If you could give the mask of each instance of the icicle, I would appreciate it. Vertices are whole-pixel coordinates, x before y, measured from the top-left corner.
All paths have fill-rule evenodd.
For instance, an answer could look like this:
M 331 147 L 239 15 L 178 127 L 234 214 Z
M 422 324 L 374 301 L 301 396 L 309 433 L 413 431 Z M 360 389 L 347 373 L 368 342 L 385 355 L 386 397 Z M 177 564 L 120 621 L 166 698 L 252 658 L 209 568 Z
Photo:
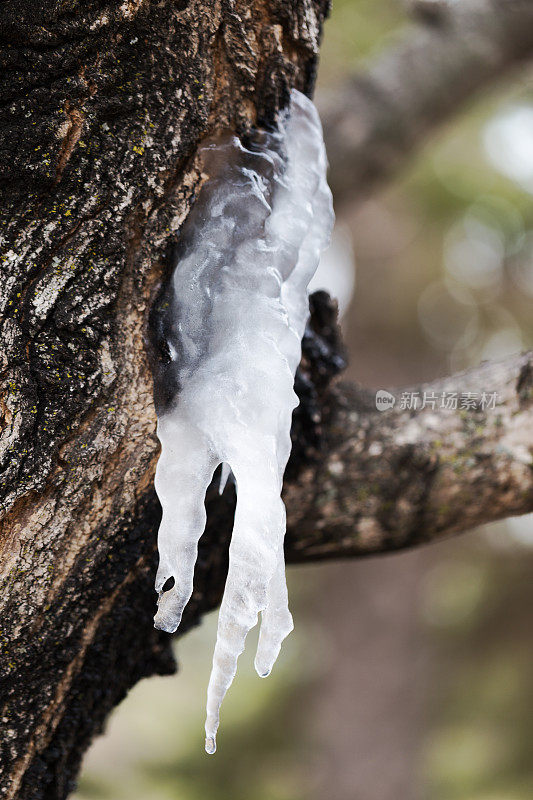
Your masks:
M 179 626 L 184 607 L 191 596 L 198 541 L 205 527 L 204 495 L 217 466 L 221 464 L 220 492 L 231 471 L 237 485 L 237 505 L 230 549 L 228 575 L 221 607 L 207 702 L 206 751 L 215 752 L 221 702 L 234 677 L 247 634 L 263 612 L 255 666 L 261 677 L 270 672 L 293 621 L 288 608 L 283 551 L 286 513 L 281 499 L 282 477 L 290 452 L 290 424 L 297 398 L 292 388 L 308 311 L 307 286 L 316 269 L 321 251 L 327 246 L 333 222 L 331 196 L 326 181 L 326 161 L 319 118 L 311 100 L 293 90 L 290 108 L 273 132 L 256 131 L 246 146 L 231 134 L 209 141 L 201 150 L 208 177 L 183 227 L 175 269 L 164 301 L 161 322 L 170 362 L 156 376 L 160 394 L 172 399 L 158 410 L 158 433 L 162 448 L 156 475 L 156 489 L 164 510 L 158 539 L 160 559 L 155 588 L 160 594 L 155 626 L 171 633 Z M 175 579 L 172 588 L 162 591 L 168 578 Z

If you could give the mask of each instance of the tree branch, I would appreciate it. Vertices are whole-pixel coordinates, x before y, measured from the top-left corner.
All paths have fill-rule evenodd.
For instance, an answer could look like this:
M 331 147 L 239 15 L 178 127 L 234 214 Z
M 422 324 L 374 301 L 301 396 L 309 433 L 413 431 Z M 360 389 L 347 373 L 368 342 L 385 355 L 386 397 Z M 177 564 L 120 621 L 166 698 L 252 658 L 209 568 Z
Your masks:
M 459 111 L 479 90 L 509 74 L 517 64 L 533 56 L 533 4 L 527 0 L 463 0 L 442 5 L 435 20 L 410 27 L 394 47 L 388 47 L 363 70 L 349 79 L 338 89 L 322 93 L 319 97 L 330 167 L 330 181 L 337 202 L 362 198 L 402 166 L 413 150 L 427 139 L 428 134 Z
M 288 560 L 294 561 L 363 555 L 409 547 L 503 518 L 533 511 L 533 352 L 488 364 L 419 388 L 420 398 L 452 394 L 466 392 L 474 393 L 478 399 L 475 408 L 402 410 L 398 401 L 393 411 L 377 412 L 373 393 L 342 383 L 336 388 L 327 428 L 324 457 L 313 467 L 306 469 L 296 485 L 289 485 L 285 498 L 289 514 Z M 483 391 L 498 398 L 495 408 L 482 410 L 480 401 Z

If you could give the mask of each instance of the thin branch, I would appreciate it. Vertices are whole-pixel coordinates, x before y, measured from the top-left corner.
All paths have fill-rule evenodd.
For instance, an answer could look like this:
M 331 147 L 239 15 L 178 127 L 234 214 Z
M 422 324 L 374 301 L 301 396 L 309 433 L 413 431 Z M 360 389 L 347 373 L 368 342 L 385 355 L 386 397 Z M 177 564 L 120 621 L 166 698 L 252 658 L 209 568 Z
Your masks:
M 434 22 L 421 22 L 408 30 L 393 48 L 389 47 L 363 70 L 349 79 L 337 90 L 322 94 L 318 99 L 323 120 L 330 167 L 330 179 L 337 201 L 361 198 L 396 171 L 419 144 L 427 139 L 428 134 L 459 111 L 479 90 L 507 75 L 518 64 L 533 56 L 533 4 L 527 0 L 461 0 L 444 5 Z

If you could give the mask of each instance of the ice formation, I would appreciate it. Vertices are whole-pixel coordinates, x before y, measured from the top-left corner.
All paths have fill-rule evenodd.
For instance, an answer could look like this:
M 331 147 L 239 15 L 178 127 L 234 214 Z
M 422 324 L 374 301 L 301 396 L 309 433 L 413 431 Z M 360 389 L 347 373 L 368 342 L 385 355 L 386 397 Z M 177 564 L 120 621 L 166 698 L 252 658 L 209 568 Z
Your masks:
M 256 130 L 245 144 L 229 133 L 203 145 L 201 155 L 208 177 L 181 231 L 174 271 L 164 297 L 162 327 L 169 362 L 157 378 L 170 401 L 158 409 L 158 435 L 162 445 L 155 483 L 163 511 L 158 541 L 160 562 L 155 585 L 159 595 L 155 626 L 170 633 L 176 630 L 192 591 L 197 545 L 205 526 L 205 492 L 218 465 L 222 464 L 222 486 L 231 471 L 237 486 L 237 503 L 229 555 L 229 569 L 221 606 L 207 701 L 206 752 L 215 752 L 220 705 L 234 677 L 246 635 L 262 616 L 255 666 L 260 676 L 268 675 L 293 624 L 288 605 L 283 549 L 285 510 L 281 497 L 283 473 L 290 453 L 291 414 L 298 401 L 293 388 L 308 311 L 307 285 L 329 240 L 333 221 L 331 196 L 326 180 L 326 159 L 319 118 L 311 100 L 293 90 L 290 105 L 273 131 Z M 170 577 L 174 579 L 170 589 L 164 586 Z

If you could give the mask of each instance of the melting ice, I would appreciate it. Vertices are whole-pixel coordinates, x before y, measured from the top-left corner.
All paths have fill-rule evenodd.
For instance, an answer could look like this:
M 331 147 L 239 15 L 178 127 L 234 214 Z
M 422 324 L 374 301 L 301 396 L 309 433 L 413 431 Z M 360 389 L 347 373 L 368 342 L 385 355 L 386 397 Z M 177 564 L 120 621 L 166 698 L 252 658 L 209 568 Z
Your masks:
M 307 286 L 316 269 L 321 251 L 328 245 L 333 221 L 331 196 L 326 180 L 326 159 L 319 117 L 311 100 L 293 90 L 289 108 L 272 131 L 255 131 L 245 144 L 231 133 L 208 141 L 200 150 L 207 179 L 182 229 L 176 263 L 161 310 L 168 364 L 156 380 L 156 390 L 171 398 L 158 412 L 158 434 L 162 447 L 154 483 L 164 512 L 158 538 L 160 562 L 155 585 L 159 595 L 155 627 L 174 633 L 192 592 L 197 546 L 205 525 L 204 495 L 218 465 L 223 464 L 223 482 L 232 471 L 237 487 L 237 503 L 229 555 L 229 569 L 219 614 L 217 635 L 207 699 L 206 751 L 215 752 L 220 705 L 234 677 L 247 633 L 262 618 L 255 667 L 260 676 L 268 675 L 278 655 L 282 641 L 293 627 L 288 605 L 283 549 L 285 510 L 281 497 L 283 473 L 290 453 L 291 416 L 298 401 L 292 385 L 301 354 L 301 341 L 308 314 Z M 172 589 L 162 590 L 169 577 L 174 579 Z

